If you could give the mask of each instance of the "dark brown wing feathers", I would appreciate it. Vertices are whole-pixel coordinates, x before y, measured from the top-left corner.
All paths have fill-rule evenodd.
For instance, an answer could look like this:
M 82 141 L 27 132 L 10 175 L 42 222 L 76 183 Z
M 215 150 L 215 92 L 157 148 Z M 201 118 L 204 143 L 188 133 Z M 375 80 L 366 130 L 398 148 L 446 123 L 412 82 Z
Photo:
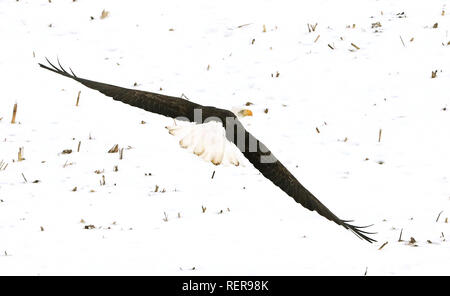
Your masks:
M 367 235 L 374 234 L 360 229 L 370 227 L 371 225 L 362 227 L 349 224 L 351 221 L 341 220 L 334 214 L 300 183 L 281 162 L 277 160 L 269 163 L 265 163 L 261 161 L 261 157 L 272 153 L 266 149 L 264 153 L 259 149 L 262 144 L 259 140 L 255 139 L 258 143 L 258 151 L 254 152 L 244 152 L 245 157 L 268 179 L 271 181 L 304 207 L 312 211 L 315 211 L 325 218 L 338 224 L 351 231 L 361 238 L 369 242 L 377 242 Z M 247 137 L 253 137 L 249 132 Z
M 132 89 L 123 88 L 108 84 L 93 81 L 77 77 L 70 68 L 71 74 L 70 74 L 61 67 L 59 68 L 55 67 L 51 62 L 47 60 L 48 62 L 53 68 L 40 64 L 41 67 L 67 77 L 73 79 L 90 88 L 98 91 L 107 96 L 111 97 L 115 100 L 143 109 L 150 112 L 159 114 L 174 118 L 179 117 L 184 117 L 192 121 L 194 120 L 194 116 L 193 109 L 201 107 L 201 106 L 185 99 Z
M 351 231 L 359 237 L 369 242 L 376 242 L 367 235 L 374 234 L 361 230 L 369 226 L 360 227 L 349 224 L 351 221 L 341 220 L 335 215 L 325 206 L 298 181 L 281 162 L 277 160 L 267 148 L 247 131 L 237 122 L 245 131 L 245 135 L 246 139 L 244 155 L 262 174 L 265 177 L 271 181 L 304 207 L 312 211 L 315 211 L 322 216 Z M 206 107 L 181 98 L 167 96 L 159 94 L 137 90 L 124 88 L 97 82 L 77 77 L 69 67 L 71 73 L 69 73 L 62 67 L 58 61 L 60 68 L 56 67 L 47 60 L 51 67 L 39 64 L 43 68 L 75 80 L 88 87 L 98 91 L 118 101 L 155 113 L 174 118 L 185 117 L 190 121 L 194 121 L 194 109 L 200 109 L 209 116 L 216 116 L 220 118 L 224 116 L 234 116 L 230 111 L 211 107 Z M 248 145 L 250 140 L 258 142 L 256 151 L 252 152 Z M 271 156 L 274 160 L 270 162 L 265 162 L 261 161 L 261 157 L 266 157 Z M 238 144 L 236 138 L 228 138 L 236 144 Z

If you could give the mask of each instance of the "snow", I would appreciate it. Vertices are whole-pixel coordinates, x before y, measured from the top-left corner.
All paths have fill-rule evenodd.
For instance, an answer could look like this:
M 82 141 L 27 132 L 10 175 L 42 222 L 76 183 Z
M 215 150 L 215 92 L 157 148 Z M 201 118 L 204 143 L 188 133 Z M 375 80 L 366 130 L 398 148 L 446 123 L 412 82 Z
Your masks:
M 359 275 L 391 275 L 448 274 L 450 228 L 446 220 L 450 215 L 450 156 L 449 37 L 450 9 L 444 0 L 426 1 L 347 0 L 297 1 L 134 1 L 0 0 L 0 119 L 0 159 L 9 164 L 0 174 L 0 275 L 100 274 L 187 275 Z M 341 219 L 354 219 L 357 225 L 371 224 L 378 242 L 370 245 L 343 228 L 302 207 L 264 177 L 248 162 L 240 166 L 216 166 L 179 147 L 178 141 L 165 130 L 174 120 L 119 103 L 68 79 L 37 67 L 47 57 L 73 69 L 79 77 L 175 96 L 184 95 L 197 103 L 229 109 L 237 105 L 251 109 L 254 116 L 241 119 L 246 128 L 266 145 L 304 185 Z M 116 144 L 125 149 L 121 160 L 118 153 L 106 153 Z M 18 103 L 17 124 L 10 123 L 14 103 Z M 24 147 L 23 161 L 17 162 L 19 147 Z M 314 32 L 308 32 L 307 24 L 318 24 Z M 79 107 L 75 107 L 77 92 L 81 91 Z M 100 20 L 102 10 L 109 11 L 109 16 Z M 412 236 L 417 243 L 408 244 Z M 398 241 L 401 229 L 403 242 Z

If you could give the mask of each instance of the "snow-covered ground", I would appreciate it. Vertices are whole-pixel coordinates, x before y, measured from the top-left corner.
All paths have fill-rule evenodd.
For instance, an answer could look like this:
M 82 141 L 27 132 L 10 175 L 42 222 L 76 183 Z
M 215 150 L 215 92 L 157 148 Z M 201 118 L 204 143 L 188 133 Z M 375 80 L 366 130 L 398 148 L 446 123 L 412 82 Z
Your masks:
M 0 0 L 0 159 L 9 165 L 0 172 L 0 275 L 23 274 L 39 275 L 60 274 L 237 275 L 364 275 L 450 274 L 450 227 L 446 220 L 450 215 L 450 8 L 444 0 L 428 1 L 349 0 L 345 1 L 170 1 Z M 116 102 L 73 81 L 37 67 L 45 58 L 60 59 L 63 66 L 70 66 L 79 77 L 176 96 L 183 94 L 193 101 L 222 108 L 244 107 L 249 101 L 254 115 L 243 119 L 246 128 L 267 145 L 292 173 L 338 216 L 362 225 L 373 224 L 378 242 L 371 245 L 315 213 L 306 210 L 246 163 L 244 167 L 217 167 L 178 147 L 177 140 L 163 128 L 174 120 Z M 125 149 L 121 160 L 118 153 L 107 153 L 116 144 Z M 17 124 L 11 124 L 13 104 L 18 103 Z M 25 160 L 18 162 L 18 150 L 22 147 Z M 78 91 L 82 91 L 78 108 L 75 104 Z M 100 18 L 103 9 L 110 13 L 105 19 Z M 317 26 L 309 33 L 308 25 Z

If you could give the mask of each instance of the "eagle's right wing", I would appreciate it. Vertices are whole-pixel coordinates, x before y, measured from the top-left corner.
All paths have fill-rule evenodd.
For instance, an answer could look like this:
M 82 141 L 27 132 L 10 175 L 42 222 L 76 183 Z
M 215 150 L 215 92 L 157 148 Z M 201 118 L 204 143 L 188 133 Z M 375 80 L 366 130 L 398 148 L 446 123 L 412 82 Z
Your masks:
M 247 131 L 245 130 L 246 145 L 244 155 L 255 167 L 259 171 L 268 179 L 271 181 L 302 206 L 312 211 L 315 211 L 322 216 L 335 223 L 342 226 L 346 229 L 350 230 L 359 237 L 371 243 L 377 241 L 367 236 L 374 233 L 367 232 L 361 229 L 363 229 L 370 226 L 363 226 L 363 227 L 351 225 L 348 220 L 341 220 L 333 213 L 300 183 L 280 161 L 276 159 L 272 153 L 266 147 L 266 146 Z M 246 143 L 256 143 L 253 147 L 253 149 Z

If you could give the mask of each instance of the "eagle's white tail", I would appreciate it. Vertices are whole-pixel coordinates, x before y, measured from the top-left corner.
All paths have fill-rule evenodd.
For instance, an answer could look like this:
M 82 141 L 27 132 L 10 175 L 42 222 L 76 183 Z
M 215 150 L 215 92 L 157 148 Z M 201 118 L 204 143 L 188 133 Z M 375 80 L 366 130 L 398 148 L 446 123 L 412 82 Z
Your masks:
M 216 165 L 223 164 L 232 164 L 238 167 L 239 163 L 239 151 L 237 147 L 226 138 L 226 133 L 221 123 L 213 121 L 202 124 L 193 124 L 181 125 L 167 126 L 169 133 L 180 139 L 179 143 L 181 147 L 187 149 L 203 159 L 211 162 Z

